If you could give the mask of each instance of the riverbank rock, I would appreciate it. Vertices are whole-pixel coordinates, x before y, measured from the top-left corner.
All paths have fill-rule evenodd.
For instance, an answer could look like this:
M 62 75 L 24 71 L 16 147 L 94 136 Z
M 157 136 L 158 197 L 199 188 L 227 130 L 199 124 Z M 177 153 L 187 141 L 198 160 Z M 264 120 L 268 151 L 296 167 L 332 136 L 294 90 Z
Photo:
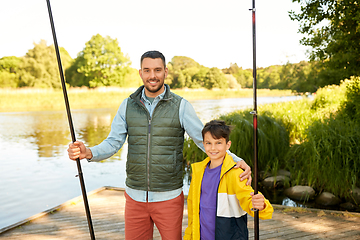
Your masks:
M 281 176 L 279 175 L 287 177 L 291 179 L 291 173 L 290 172 L 283 169 L 280 169 L 278 172 L 278 176 Z
M 352 195 L 355 201 L 355 204 L 360 205 L 360 188 L 354 188 L 356 189 L 352 190 Z
M 285 176 L 279 176 L 281 175 L 274 177 L 269 177 L 263 180 L 262 182 L 263 186 L 269 189 L 280 188 L 284 187 L 288 182 L 289 184 L 290 179 L 289 178 Z
M 265 178 L 271 177 L 271 173 L 263 171 L 260 171 L 259 174 L 259 178 L 262 180 L 267 179 Z
M 340 208 L 343 210 L 350 211 L 354 211 L 356 208 L 356 206 L 350 202 L 345 202 L 347 203 L 342 203 L 340 204 Z
M 327 206 L 332 206 L 337 205 L 341 203 L 341 200 L 337 197 L 331 193 L 327 192 L 323 192 L 316 198 L 315 202 L 320 205 Z
M 291 174 L 290 172 L 283 169 L 280 169 L 279 171 L 278 169 L 277 176 L 283 176 L 287 177 L 291 179 Z M 259 176 L 261 180 L 263 180 L 267 178 L 272 176 L 272 174 L 270 172 L 260 171 Z
M 291 199 L 295 200 L 302 201 L 314 198 L 315 194 L 315 190 L 312 187 L 306 186 L 297 185 L 286 189 L 284 192 L 285 195 Z

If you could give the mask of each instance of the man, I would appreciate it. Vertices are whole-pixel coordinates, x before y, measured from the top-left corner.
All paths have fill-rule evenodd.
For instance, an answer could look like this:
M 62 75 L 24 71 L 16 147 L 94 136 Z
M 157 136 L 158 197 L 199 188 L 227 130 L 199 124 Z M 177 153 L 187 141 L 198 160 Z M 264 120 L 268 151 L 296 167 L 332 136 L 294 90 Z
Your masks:
M 186 132 L 202 150 L 204 150 L 201 133 L 203 126 L 190 103 L 181 97 L 171 92 L 169 86 L 163 83 L 168 73 L 164 55 L 157 51 L 150 51 L 143 54 L 141 58 L 141 68 L 139 72 L 144 84 L 126 99 L 122 103 L 113 121 L 109 135 L 103 142 L 96 146 L 88 148 L 80 141 L 70 144 L 68 150 L 70 159 L 85 158 L 89 161 L 99 161 L 110 157 L 121 148 L 128 136 L 128 156 L 126 168 L 127 175 L 125 195 L 126 199 L 125 212 L 125 239 L 152 239 L 154 222 L 155 223 L 163 239 L 182 239 L 182 224 L 184 201 L 182 172 L 184 133 Z M 230 153 L 237 162 L 237 166 L 246 170 L 240 177 L 248 180 L 247 184 L 251 184 L 251 174 L 250 167 L 241 159 Z

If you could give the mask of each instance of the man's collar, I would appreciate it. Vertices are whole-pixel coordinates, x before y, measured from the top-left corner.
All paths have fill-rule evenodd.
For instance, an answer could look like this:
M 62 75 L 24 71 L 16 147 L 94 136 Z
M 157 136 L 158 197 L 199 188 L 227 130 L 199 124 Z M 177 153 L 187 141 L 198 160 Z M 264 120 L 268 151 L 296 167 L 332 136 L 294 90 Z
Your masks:
M 154 98 L 155 99 L 153 100 L 158 99 L 160 100 L 164 98 L 166 92 L 166 88 L 165 86 L 163 93 L 160 94 Z M 142 97 L 142 99 L 147 101 L 146 95 L 145 92 L 145 86 L 142 90 L 141 99 Z

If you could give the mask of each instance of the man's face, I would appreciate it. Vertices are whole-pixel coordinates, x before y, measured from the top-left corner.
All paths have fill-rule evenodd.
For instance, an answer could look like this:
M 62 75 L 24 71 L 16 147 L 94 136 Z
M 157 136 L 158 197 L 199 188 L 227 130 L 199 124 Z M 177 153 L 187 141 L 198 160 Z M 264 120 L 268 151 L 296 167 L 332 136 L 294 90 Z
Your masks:
M 164 90 L 164 79 L 166 78 L 168 71 L 168 69 L 164 67 L 164 65 L 161 58 L 151 59 L 153 58 L 144 58 L 141 65 L 141 69 L 139 71 L 140 77 L 142 78 L 145 89 L 145 92 L 146 96 L 151 97 L 155 97 L 162 93 Z

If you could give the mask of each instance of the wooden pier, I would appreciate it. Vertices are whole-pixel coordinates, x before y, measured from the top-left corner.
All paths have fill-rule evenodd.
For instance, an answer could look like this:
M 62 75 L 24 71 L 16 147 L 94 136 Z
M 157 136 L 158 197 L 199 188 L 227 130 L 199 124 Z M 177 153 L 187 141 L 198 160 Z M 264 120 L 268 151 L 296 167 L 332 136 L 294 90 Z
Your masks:
M 295 239 L 299 240 L 318 239 L 360 239 L 360 213 L 352 213 L 337 211 L 321 210 L 296 208 L 274 205 L 274 210 L 273 219 L 269 220 L 260 220 L 260 239 Z M 65 203 L 5 228 L 0 229 L 0 239 L 22 240 L 81 239 L 90 239 L 86 217 L 82 200 L 82 195 Z M 96 239 L 108 240 L 113 239 L 124 239 L 124 208 L 125 204 L 124 189 L 109 187 L 104 187 L 88 193 L 89 202 Z M 250 235 L 250 239 L 253 239 L 253 218 L 249 217 L 248 224 Z M 185 205 L 183 224 L 183 233 L 187 225 L 187 209 Z M 161 239 L 159 232 L 155 227 L 154 235 L 154 239 Z

